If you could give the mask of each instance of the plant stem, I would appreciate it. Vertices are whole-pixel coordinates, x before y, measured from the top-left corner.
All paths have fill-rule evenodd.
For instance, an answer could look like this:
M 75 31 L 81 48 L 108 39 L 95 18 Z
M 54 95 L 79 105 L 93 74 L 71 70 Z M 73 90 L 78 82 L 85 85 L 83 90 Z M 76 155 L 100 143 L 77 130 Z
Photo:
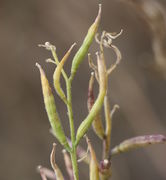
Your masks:
M 74 180 L 79 180 L 78 169 L 77 158 L 76 153 L 75 138 L 76 140 L 75 135 L 74 120 L 73 118 L 72 103 L 71 85 L 71 80 L 69 79 L 66 84 L 67 90 L 67 101 L 68 101 L 67 105 L 68 113 L 70 128 L 71 139 L 72 145 L 72 151 L 70 153 L 72 164 L 74 176 Z
M 78 166 L 76 152 L 76 148 L 74 145 L 73 150 L 70 154 L 72 163 L 74 178 L 74 180 L 79 180 Z

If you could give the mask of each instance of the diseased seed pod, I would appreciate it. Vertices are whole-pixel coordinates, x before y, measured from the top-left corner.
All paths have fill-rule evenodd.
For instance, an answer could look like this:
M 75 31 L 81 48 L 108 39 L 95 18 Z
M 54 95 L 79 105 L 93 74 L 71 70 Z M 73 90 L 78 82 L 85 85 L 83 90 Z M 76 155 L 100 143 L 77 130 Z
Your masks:
M 105 65 L 104 58 L 102 58 L 97 52 L 96 56 L 97 55 L 98 70 L 99 76 L 99 93 L 97 98 L 91 110 L 88 115 L 80 125 L 77 131 L 76 139 L 76 143 L 75 144 L 77 145 L 82 137 L 85 135 L 92 123 L 97 113 L 99 113 L 103 104 L 105 95 L 106 95 L 107 87 L 107 74 Z
M 75 55 L 73 59 L 71 70 L 71 80 L 73 79 L 76 72 L 87 53 L 90 46 L 93 40 L 98 28 L 101 16 L 101 4 L 99 4 L 99 9 L 98 14 L 95 21 L 91 26 L 89 29 L 87 34 L 83 42 L 83 43 Z
M 126 140 L 121 143 L 117 146 L 112 149 L 111 152 L 111 156 L 121 153 L 123 153 L 136 148 L 143 147 L 155 144 L 165 143 L 166 141 L 166 136 L 160 135 L 147 135 L 143 136 L 140 136 L 129 139 Z
M 88 148 L 90 152 L 90 156 L 89 169 L 90 180 L 99 180 L 99 171 L 98 164 L 95 152 L 90 142 L 90 141 L 86 136 L 87 145 L 88 143 Z
M 92 125 L 93 129 L 96 134 L 100 139 L 104 139 L 105 133 L 104 134 L 104 129 L 102 123 L 101 116 L 101 112 L 100 112 L 96 114 L 96 116 L 93 121 Z M 91 75 L 91 77 L 89 81 L 88 96 L 87 104 L 88 108 L 89 113 L 92 108 L 94 103 L 94 94 L 93 90 L 94 80 L 94 72 L 92 72 Z
M 61 144 L 62 144 L 69 152 L 70 148 L 66 139 L 66 137 L 61 124 L 56 108 L 54 97 L 52 93 L 51 89 L 49 85 L 49 83 L 43 70 L 39 64 L 37 62 L 36 65 L 39 68 L 40 72 L 42 88 L 44 100 L 45 107 L 48 117 L 49 120 L 54 134 Z
M 60 62 L 57 66 L 55 70 L 53 75 L 54 87 L 57 93 L 63 101 L 67 104 L 67 100 L 65 95 L 61 87 L 60 82 L 60 78 L 62 71 L 63 67 L 71 52 L 71 51 L 76 44 L 77 43 L 74 43 L 67 52 Z
M 57 165 L 55 161 L 55 148 L 56 144 L 54 142 L 52 151 L 50 157 L 50 159 L 51 165 L 55 173 L 56 177 L 57 180 L 64 180 L 64 178 L 61 171 Z

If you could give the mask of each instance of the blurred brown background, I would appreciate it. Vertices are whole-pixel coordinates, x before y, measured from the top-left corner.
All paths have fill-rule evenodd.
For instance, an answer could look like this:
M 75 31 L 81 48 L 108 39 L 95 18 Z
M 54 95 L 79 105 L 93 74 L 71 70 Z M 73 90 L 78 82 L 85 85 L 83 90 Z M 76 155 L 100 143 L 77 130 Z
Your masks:
M 0 91 L 0 180 L 37 180 L 41 179 L 39 175 L 36 171 L 36 167 L 40 164 L 50 168 L 49 159 L 52 143 L 56 141 L 48 131 L 49 125 L 44 108 L 39 77 L 39 73 L 35 65 L 36 61 L 40 63 L 46 71 L 48 78 L 52 83 L 52 74 L 54 69 L 54 65 L 45 63 L 45 59 L 52 54 L 41 48 L 37 47 L 38 44 L 48 41 L 56 45 L 59 57 L 62 57 L 64 53 L 73 42 L 77 42 L 77 46 L 73 52 L 79 47 L 86 33 L 88 28 L 93 21 L 97 13 L 98 5 L 102 1 L 92 0 L 47 0 L 30 0 L 26 1 L 18 0 L 0 0 L 0 83 L 1 81 Z M 157 73 L 148 65 L 155 61 L 152 46 L 152 37 L 147 24 L 136 9 L 124 1 L 117 0 L 103 1 L 102 19 L 99 31 L 105 30 L 113 32 L 119 32 L 121 28 L 125 32 L 113 43 L 120 48 L 123 58 L 121 64 L 112 75 L 109 82 L 110 90 L 111 105 L 118 103 L 121 109 L 114 116 L 112 140 L 112 145 L 116 145 L 125 139 L 136 135 L 161 133 L 166 134 L 166 113 L 165 109 L 166 105 L 166 82 L 162 73 Z M 124 154 L 114 158 L 112 163 L 114 180 L 149 180 L 166 180 L 166 145 L 158 145 Z M 73 97 L 74 115 L 77 127 L 86 115 L 87 111 L 86 102 L 88 81 L 90 74 L 87 59 L 85 59 L 74 81 L 73 88 Z M 68 122 L 65 107 L 56 95 L 56 100 L 60 116 L 66 129 L 68 129 Z M 101 148 L 100 150 L 101 143 L 92 131 L 89 136 L 93 141 L 97 153 L 100 158 Z M 88 169 L 82 162 L 80 165 L 80 179 L 88 179 Z M 56 159 L 61 168 L 63 167 L 63 158 L 61 152 L 61 146 L 58 144 L 57 149 Z M 113 62 L 115 56 L 110 50 L 106 50 L 106 58 L 109 62 Z M 156 2 L 161 2 L 162 9 L 165 9 L 166 5 L 164 0 Z M 69 72 L 71 62 L 68 62 L 66 71 Z M 93 46 L 96 51 L 97 46 L 94 42 Z

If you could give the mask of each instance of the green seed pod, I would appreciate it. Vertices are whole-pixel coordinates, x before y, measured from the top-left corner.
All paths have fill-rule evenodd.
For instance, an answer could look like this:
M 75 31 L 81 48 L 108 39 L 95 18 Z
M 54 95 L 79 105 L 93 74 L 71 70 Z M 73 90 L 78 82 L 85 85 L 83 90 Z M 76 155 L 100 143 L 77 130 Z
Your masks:
M 91 26 L 89 29 L 87 34 L 83 42 L 83 43 L 75 55 L 73 59 L 71 70 L 71 80 L 73 79 L 76 72 L 87 53 L 90 46 L 93 40 L 98 28 L 101 16 L 101 4 L 99 4 L 99 9 L 98 14 L 95 21 Z
M 86 137 L 87 145 L 88 143 L 88 148 L 90 152 L 90 159 L 89 166 L 90 180 L 99 180 L 99 169 L 97 160 L 95 152 L 91 144 L 89 139 Z
M 106 95 L 107 87 L 107 74 L 104 59 L 101 55 L 101 54 L 96 53 L 97 57 L 98 68 L 99 80 L 99 93 L 97 98 L 91 110 L 88 115 L 84 120 L 79 127 L 77 131 L 76 140 L 76 145 L 78 144 L 80 140 L 85 134 L 88 130 L 97 114 L 99 113 L 103 104 L 105 95 Z
M 61 124 L 56 108 L 55 102 L 51 89 L 49 85 L 49 83 L 43 70 L 39 64 L 37 62 L 36 65 L 39 68 L 41 77 L 42 90 L 43 92 L 44 102 L 46 110 L 51 126 L 56 137 L 63 146 L 68 150 L 70 150 L 70 148 L 66 139 L 66 137 Z
M 66 104 L 67 104 L 67 100 L 65 95 L 61 87 L 60 82 L 60 78 L 63 67 L 71 52 L 71 51 L 76 44 L 77 43 L 74 43 L 67 52 L 60 62 L 57 66 L 53 75 L 54 87 L 57 93 L 60 97 L 65 103 Z
M 51 165 L 55 173 L 56 177 L 57 180 L 64 180 L 64 178 L 61 171 L 57 165 L 55 161 L 55 148 L 56 144 L 54 142 L 52 151 L 50 157 L 50 159 Z
M 102 126 L 101 112 L 99 112 L 94 119 L 92 125 L 94 131 L 99 138 L 103 139 L 105 136 L 103 125 Z M 94 95 L 93 91 L 94 79 L 94 74 L 92 71 L 91 76 L 91 77 L 89 81 L 88 96 L 87 104 L 88 108 L 89 113 L 92 108 L 94 104 Z
M 117 146 L 112 149 L 111 152 L 111 156 L 121 153 L 126 152 L 133 149 L 141 147 L 150 146 L 148 145 L 156 144 L 165 143 L 166 141 L 166 136 L 160 135 L 147 135 L 143 136 L 140 136 L 129 139 L 126 140 L 121 143 Z

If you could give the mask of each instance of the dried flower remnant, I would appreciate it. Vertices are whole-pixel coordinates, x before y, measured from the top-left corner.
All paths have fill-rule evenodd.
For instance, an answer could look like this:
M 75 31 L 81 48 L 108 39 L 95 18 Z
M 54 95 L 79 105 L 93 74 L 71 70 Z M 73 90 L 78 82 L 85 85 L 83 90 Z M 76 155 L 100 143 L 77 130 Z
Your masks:
M 162 135 L 147 135 L 143 136 L 140 136 L 129 139 L 126 140 L 121 143 L 117 146 L 112 149 L 111 152 L 111 156 L 117 155 L 117 154 L 126 152 L 133 149 L 141 147 L 149 146 L 149 145 L 165 143 L 166 141 L 166 136 Z
M 55 161 L 55 148 L 56 144 L 54 142 L 52 151 L 50 157 L 50 159 L 51 165 L 55 173 L 57 180 L 64 180 L 64 178 L 61 172 L 61 171 L 57 165 Z
M 96 34 L 96 38 L 95 36 L 96 42 L 100 45 L 100 49 L 103 54 L 103 46 L 107 48 L 112 48 L 115 53 L 117 57 L 115 63 L 110 66 L 112 67 L 108 68 L 107 73 L 108 75 L 111 74 L 111 73 L 117 66 L 120 62 L 122 57 L 121 54 L 120 50 L 114 45 L 112 43 L 113 40 L 120 36 L 123 32 L 123 30 L 122 30 L 118 33 L 109 33 L 105 31 L 103 31 L 101 37 L 99 41 L 98 34 Z

